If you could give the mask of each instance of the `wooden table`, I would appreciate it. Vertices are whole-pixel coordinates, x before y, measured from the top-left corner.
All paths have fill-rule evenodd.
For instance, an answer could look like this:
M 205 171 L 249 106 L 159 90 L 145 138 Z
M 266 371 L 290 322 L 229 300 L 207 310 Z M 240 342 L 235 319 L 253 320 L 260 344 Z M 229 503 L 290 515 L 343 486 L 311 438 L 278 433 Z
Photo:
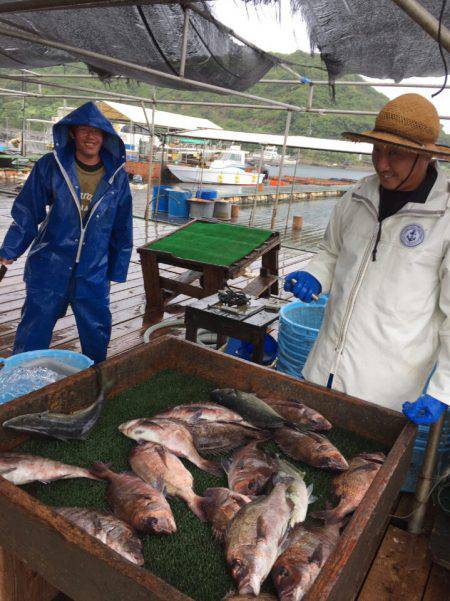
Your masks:
M 253 344 L 252 360 L 257 363 L 263 363 L 265 337 L 267 332 L 268 326 L 278 319 L 278 312 L 263 309 L 268 302 L 260 298 L 252 300 L 253 309 L 262 308 L 257 313 L 251 314 L 247 317 L 222 311 L 218 312 L 210 307 L 218 302 L 218 295 L 214 294 L 186 307 L 185 315 L 186 331 L 186 339 L 193 342 L 197 342 L 197 332 L 200 327 L 218 333 L 218 348 L 222 342 L 221 336 L 230 336 Z
M 218 265 L 177 257 L 170 253 L 142 246 L 137 249 L 140 256 L 146 300 L 145 320 L 150 320 L 161 316 L 164 311 L 164 304 L 167 297 L 182 294 L 195 298 L 202 299 L 211 295 L 223 288 L 228 280 L 236 278 L 245 268 L 256 260 L 261 258 L 260 275 L 252 281 L 244 291 L 248 294 L 257 297 L 278 293 L 278 256 L 280 248 L 280 236 L 278 232 L 272 232 L 271 236 L 261 245 L 241 259 L 228 266 Z M 178 279 L 173 279 L 161 276 L 159 270 L 160 263 L 181 267 L 190 270 Z M 210 222 L 217 222 L 217 220 L 199 220 L 193 221 Z M 188 227 L 194 222 L 190 222 L 179 229 Z M 162 239 L 173 234 L 173 232 L 158 239 Z M 198 285 L 192 284 L 196 280 L 200 280 Z

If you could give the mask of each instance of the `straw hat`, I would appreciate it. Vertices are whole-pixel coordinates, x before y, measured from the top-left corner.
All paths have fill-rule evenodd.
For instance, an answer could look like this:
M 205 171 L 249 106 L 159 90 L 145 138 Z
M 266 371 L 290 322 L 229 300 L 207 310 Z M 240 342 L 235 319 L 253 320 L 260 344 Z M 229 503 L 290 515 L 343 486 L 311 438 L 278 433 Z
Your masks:
M 371 143 L 379 142 L 402 148 L 417 153 L 450 159 L 450 147 L 436 144 L 440 131 L 440 122 L 438 114 L 433 104 L 425 98 L 418 94 L 411 93 L 402 95 L 388 102 L 380 111 L 376 119 L 374 130 L 365 131 L 361 133 L 349 132 L 343 132 L 343 137 L 352 141 L 363 141 Z

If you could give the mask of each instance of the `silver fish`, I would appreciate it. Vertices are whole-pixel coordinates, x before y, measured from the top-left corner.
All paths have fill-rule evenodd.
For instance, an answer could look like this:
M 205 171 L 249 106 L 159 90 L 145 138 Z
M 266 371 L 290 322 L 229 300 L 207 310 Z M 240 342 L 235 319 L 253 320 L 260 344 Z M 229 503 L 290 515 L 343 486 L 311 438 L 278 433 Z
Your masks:
M 63 517 L 106 545 L 119 554 L 131 562 L 140 566 L 144 565 L 144 558 L 142 552 L 142 543 L 128 524 L 113 515 L 84 508 L 72 507 L 54 507 L 53 510 Z
M 22 485 L 37 481 L 45 483 L 61 479 L 78 478 L 85 478 L 97 480 L 98 478 L 87 469 L 66 464 L 39 456 L 17 453 L 0 453 L 0 475 L 15 485 Z
M 21 415 L 3 422 L 3 427 L 9 429 L 17 431 L 43 435 L 65 441 L 74 439 L 79 440 L 85 440 L 99 418 L 105 402 L 105 393 L 106 387 L 101 391 L 96 401 L 90 406 L 86 408 L 75 412 L 71 414 L 64 414 L 47 411 Z

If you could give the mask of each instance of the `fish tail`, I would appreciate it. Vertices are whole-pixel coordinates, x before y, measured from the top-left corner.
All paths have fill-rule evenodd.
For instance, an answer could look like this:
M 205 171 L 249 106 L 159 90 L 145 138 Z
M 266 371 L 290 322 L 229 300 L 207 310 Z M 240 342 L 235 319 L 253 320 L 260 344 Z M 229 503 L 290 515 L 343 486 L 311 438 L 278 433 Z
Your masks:
M 322 520 L 327 524 L 336 524 L 340 523 L 343 519 L 341 513 L 336 510 L 338 509 L 333 509 L 331 510 L 315 511 L 310 514 L 313 518 L 317 519 Z
M 203 507 L 204 507 L 204 498 L 200 496 L 194 494 L 193 496 L 186 500 L 187 504 L 190 509 L 202 522 L 206 521 L 206 518 Z
M 98 461 L 93 464 L 89 471 L 96 479 L 107 479 L 112 473 L 110 469 L 111 463 L 106 463 Z
M 218 476 L 221 476 L 223 473 L 220 463 L 214 462 L 216 461 L 206 460 L 202 460 L 201 465 L 199 465 L 200 468 L 204 470 L 211 474 Z

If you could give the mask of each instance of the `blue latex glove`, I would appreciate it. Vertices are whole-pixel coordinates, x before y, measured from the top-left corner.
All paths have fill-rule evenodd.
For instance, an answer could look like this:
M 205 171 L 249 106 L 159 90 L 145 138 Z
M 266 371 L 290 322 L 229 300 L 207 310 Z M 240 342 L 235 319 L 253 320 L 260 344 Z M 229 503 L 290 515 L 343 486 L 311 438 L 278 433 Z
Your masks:
M 447 408 L 446 404 L 427 394 L 423 394 L 414 403 L 405 402 L 402 407 L 404 415 L 412 422 L 419 425 L 429 425 L 435 423 Z
M 294 295 L 302 301 L 308 303 L 312 302 L 312 295 L 318 295 L 322 292 L 322 287 L 319 281 L 309 273 L 305 271 L 297 271 L 291 273 L 286 276 L 284 286 L 284 290 L 288 292 L 293 292 Z

